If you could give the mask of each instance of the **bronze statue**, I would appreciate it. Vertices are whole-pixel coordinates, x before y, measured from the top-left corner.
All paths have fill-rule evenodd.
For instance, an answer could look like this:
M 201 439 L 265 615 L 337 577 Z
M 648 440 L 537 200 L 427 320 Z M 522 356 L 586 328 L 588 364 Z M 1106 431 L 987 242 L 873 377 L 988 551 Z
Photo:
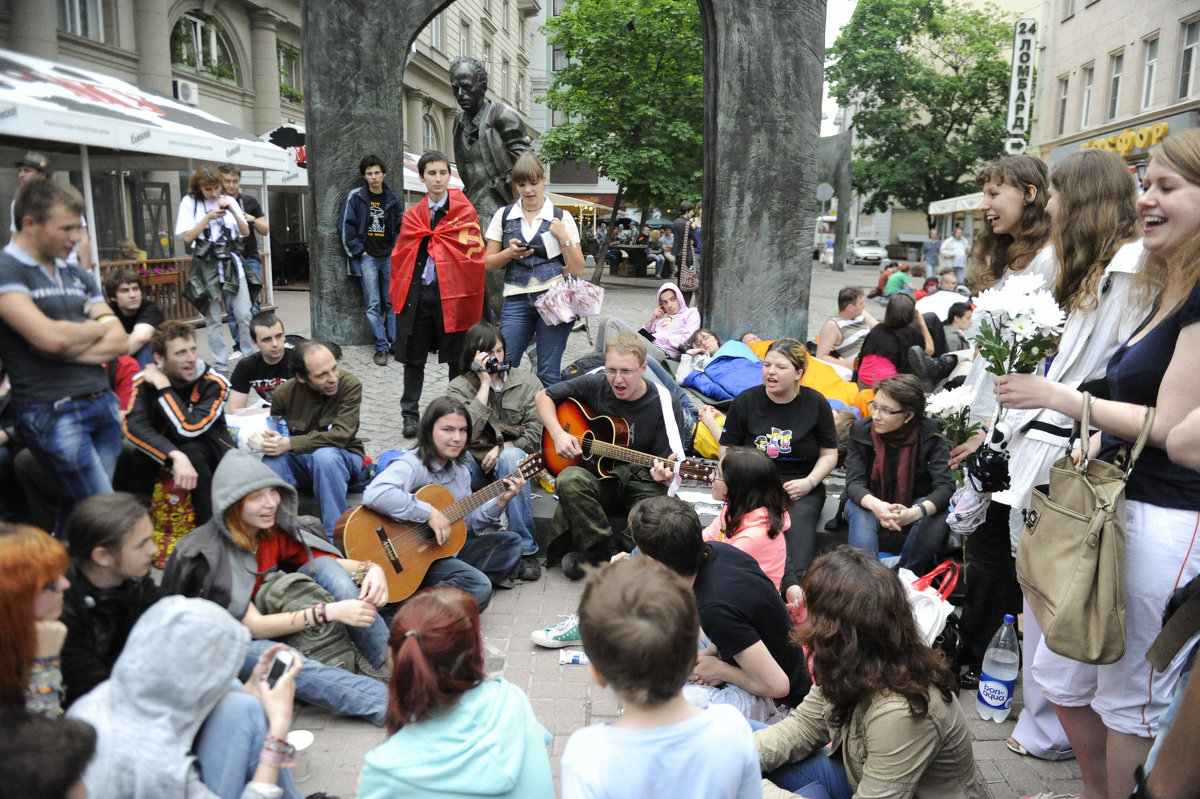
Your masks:
M 512 203 L 514 199 L 511 183 L 511 168 L 521 153 L 533 149 L 520 114 L 507 104 L 487 100 L 488 75 L 484 64 L 473 56 L 464 56 L 453 60 L 449 69 L 451 88 L 462 111 L 455 119 L 453 130 L 454 155 L 458 172 L 464 184 L 464 192 L 477 211 L 481 228 L 486 230 L 496 210 Z M 486 307 L 498 321 L 502 302 L 503 270 L 488 272 Z

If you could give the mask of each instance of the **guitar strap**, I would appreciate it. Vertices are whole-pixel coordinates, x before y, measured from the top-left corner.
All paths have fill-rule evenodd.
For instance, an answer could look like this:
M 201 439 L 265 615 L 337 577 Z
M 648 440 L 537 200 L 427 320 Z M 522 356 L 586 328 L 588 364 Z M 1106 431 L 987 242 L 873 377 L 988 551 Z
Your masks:
M 646 381 L 657 389 L 659 399 L 670 448 L 675 457 L 674 466 L 674 474 L 668 489 L 668 496 L 674 497 L 681 483 L 680 465 L 684 458 L 684 451 L 680 434 L 671 405 L 671 396 L 666 387 L 655 381 Z

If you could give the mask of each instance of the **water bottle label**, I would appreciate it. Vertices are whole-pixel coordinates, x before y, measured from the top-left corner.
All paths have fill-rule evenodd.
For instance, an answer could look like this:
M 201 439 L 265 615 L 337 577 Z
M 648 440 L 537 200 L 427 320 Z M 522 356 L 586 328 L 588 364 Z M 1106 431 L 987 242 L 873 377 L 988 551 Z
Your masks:
M 1016 680 L 998 680 L 983 672 L 980 677 L 977 695 L 979 700 L 993 709 L 1006 710 L 1011 708 Z

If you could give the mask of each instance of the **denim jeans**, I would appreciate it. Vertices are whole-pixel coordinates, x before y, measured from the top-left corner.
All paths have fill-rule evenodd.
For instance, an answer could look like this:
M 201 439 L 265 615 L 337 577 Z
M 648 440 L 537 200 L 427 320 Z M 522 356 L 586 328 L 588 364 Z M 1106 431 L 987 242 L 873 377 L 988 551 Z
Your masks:
M 240 347 L 240 329 L 237 315 L 234 311 L 235 299 L 233 294 L 226 292 L 224 296 L 231 339 Z M 247 255 L 243 258 L 246 271 L 254 274 L 261 285 L 262 279 L 262 264 L 258 258 Z M 259 298 L 252 301 L 249 310 L 250 318 L 261 310 L 261 292 Z M 243 355 L 250 355 L 254 350 L 248 351 L 243 347 Z M 253 332 L 248 329 L 247 334 Z
M 685 429 L 680 431 L 685 450 L 692 439 L 691 433 L 698 419 L 698 411 L 693 402 L 691 395 L 680 386 L 662 364 L 657 361 L 648 358 L 647 363 L 648 369 L 645 376 L 652 381 L 660 383 L 666 387 L 671 395 L 679 402 L 683 416 Z
M 362 253 L 353 268 L 356 273 L 361 273 L 361 285 L 364 298 L 367 321 L 371 333 L 375 339 L 374 348 L 376 352 L 391 350 L 391 344 L 395 339 L 395 318 L 390 297 L 390 256 L 377 257 Z
M 201 780 L 212 793 L 221 799 L 240 799 L 246 786 L 253 778 L 268 729 L 267 717 L 259 698 L 246 693 L 239 682 L 233 680 L 231 688 L 207 717 L 195 741 L 195 750 L 200 769 Z M 300 799 L 301 795 L 294 785 L 289 769 L 280 769 L 278 783 L 286 799 Z
M 387 686 L 384 682 L 303 657 L 303 666 L 296 678 L 296 699 L 341 714 L 367 718 L 377 726 L 383 727 L 388 701 Z M 247 680 L 256 664 L 269 647 L 277 643 L 269 639 L 256 639 L 251 642 L 238 679 Z
M 18 426 L 30 450 L 57 480 L 62 498 L 56 512 L 55 531 L 61 533 L 66 517 L 79 502 L 93 495 L 112 491 L 111 480 L 122 445 L 123 434 L 116 395 L 110 390 L 96 395 L 42 402 L 13 402 L 12 407 Z
M 499 583 L 509 574 L 520 558 L 523 546 L 522 538 L 516 533 L 509 531 L 493 531 L 480 535 L 470 534 L 457 556 L 434 561 L 421 584 L 422 588 L 437 585 L 453 585 L 472 595 L 481 613 L 490 602 L 493 583 Z
M 530 486 L 527 482 L 519 494 L 509 502 L 505 509 L 509 530 L 518 534 L 521 538 L 523 545 L 522 555 L 533 555 L 537 553 L 538 547 L 534 535 L 535 529 L 531 506 L 532 496 Z M 491 473 L 485 473 L 476 459 L 472 456 L 467 462 L 472 478 L 471 487 L 472 491 L 478 491 L 495 481 L 517 469 L 528 453 L 516 447 L 503 448 Z
M 326 557 L 315 557 L 298 569 L 302 573 L 308 575 L 331 594 L 335 601 L 359 598 L 360 590 L 336 558 Z M 357 650 L 377 668 L 383 665 L 388 655 L 388 626 L 381 615 L 377 614 L 372 624 L 367 627 L 356 627 L 347 625 L 347 630 Z
M 251 301 L 245 279 L 239 282 L 239 289 L 236 295 L 229 293 L 223 293 L 223 302 L 216 301 L 210 302 L 205 312 L 205 320 L 210 350 L 213 360 L 212 367 L 224 375 L 228 366 L 229 351 L 224 338 L 222 313 L 226 304 L 230 307 L 229 319 L 238 323 L 238 335 L 233 339 L 245 355 L 255 351 L 250 336 Z
M 289 484 L 299 489 L 311 490 L 320 504 L 323 525 L 327 538 L 332 542 L 337 521 L 347 508 L 346 496 L 351 483 L 360 482 L 365 479 L 362 456 L 337 447 L 321 447 L 311 453 L 299 454 L 287 452 L 277 456 L 264 456 L 262 462 Z
M 763 776 L 777 786 L 809 799 L 851 799 L 852 794 L 844 766 L 839 762 L 831 760 L 823 747 L 801 761 L 785 765 Z M 769 725 L 750 718 L 749 723 L 753 731 L 764 729 Z
M 536 373 L 543 385 L 547 387 L 561 382 L 561 360 L 573 325 L 569 322 L 557 325 L 547 325 L 541 317 L 534 304 L 540 293 L 515 295 L 504 298 L 499 328 L 507 343 L 506 352 L 513 368 L 518 367 L 530 341 L 536 337 L 537 368 Z
M 944 541 L 948 532 L 946 521 L 947 512 L 943 510 L 912 523 L 904 540 L 899 566 L 910 570 L 919 575 L 925 574 L 932 569 L 934 560 Z M 849 525 L 849 544 L 877 556 L 879 552 L 878 538 L 880 523 L 876 515 L 851 500 L 846 502 L 844 515 Z M 925 498 L 917 498 L 913 504 L 920 502 Z

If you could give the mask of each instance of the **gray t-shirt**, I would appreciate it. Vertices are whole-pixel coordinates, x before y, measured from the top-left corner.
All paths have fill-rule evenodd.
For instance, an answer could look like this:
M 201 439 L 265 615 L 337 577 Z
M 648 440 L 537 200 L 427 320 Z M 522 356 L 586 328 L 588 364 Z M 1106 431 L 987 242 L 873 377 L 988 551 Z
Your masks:
M 39 310 L 53 321 L 86 322 L 90 306 L 104 301 L 97 284 L 90 274 L 78 268 L 67 268 L 62 260 L 57 261 L 53 276 L 13 242 L 7 245 L 0 254 L 0 293 L 19 292 L 30 296 Z M 12 397 L 15 402 L 45 402 L 108 390 L 108 383 L 102 366 L 67 362 L 48 358 L 37 352 L 26 340 L 4 321 L 0 320 L 0 357 L 12 384 Z

